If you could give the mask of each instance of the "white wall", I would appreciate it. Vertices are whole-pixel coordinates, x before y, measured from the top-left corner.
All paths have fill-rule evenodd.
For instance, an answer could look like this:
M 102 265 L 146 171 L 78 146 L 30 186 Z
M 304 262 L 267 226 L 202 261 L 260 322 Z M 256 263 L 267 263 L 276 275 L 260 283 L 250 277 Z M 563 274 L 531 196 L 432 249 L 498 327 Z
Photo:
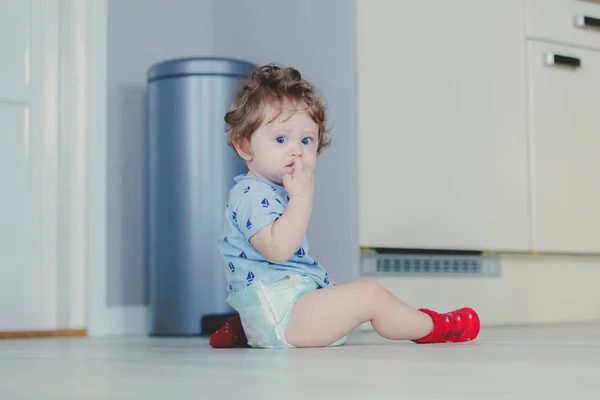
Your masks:
M 277 62 L 296 67 L 320 88 L 328 106 L 334 145 L 322 154 L 316 176 L 317 196 L 309 237 L 314 256 L 329 269 L 331 277 L 343 283 L 358 277 L 358 245 L 355 95 L 355 2 L 341 0 L 293 2 L 289 0 L 257 0 L 249 2 L 242 0 L 175 0 L 169 3 L 159 0 L 109 0 L 108 77 L 108 194 L 107 261 L 106 282 L 99 290 L 105 294 L 106 314 L 95 325 L 95 333 L 140 333 L 145 331 L 148 300 L 144 234 L 145 223 L 143 103 L 147 69 L 154 63 L 167 59 L 191 56 L 224 56 L 244 59 L 257 63 Z M 288 30 L 290 16 L 295 20 L 306 20 L 312 29 Z
M 355 2 L 348 0 L 306 0 L 301 2 L 289 0 L 220 0 L 214 3 L 215 49 L 216 55 L 245 59 L 260 65 L 271 62 L 294 67 L 319 88 L 327 105 L 332 136 L 332 146 L 322 153 L 317 165 L 315 206 L 308 237 L 312 253 L 319 262 L 325 266 L 331 276 L 341 283 L 357 279 L 359 258 L 358 229 L 357 145 L 356 114 L 356 43 Z
M 109 8 L 108 12 L 107 119 L 107 193 L 106 271 L 92 271 L 88 289 L 91 295 L 88 319 L 88 327 L 90 336 L 112 335 L 143 334 L 147 332 L 148 313 L 147 268 L 144 235 L 145 228 L 144 215 L 146 205 L 144 191 L 145 179 L 144 98 L 147 71 L 150 66 L 163 60 L 182 57 L 213 55 L 213 24 L 211 0 L 173 0 L 168 3 L 160 0 L 108 0 Z
M 213 55 L 213 20 L 211 0 L 172 0 L 168 2 L 161 0 L 111 0 L 109 4 L 108 97 L 108 246 L 106 294 L 108 307 L 127 306 L 145 306 L 148 302 L 144 234 L 144 215 L 145 209 L 144 182 L 145 158 L 144 116 L 143 112 L 147 70 L 153 64 L 167 59 L 191 56 Z

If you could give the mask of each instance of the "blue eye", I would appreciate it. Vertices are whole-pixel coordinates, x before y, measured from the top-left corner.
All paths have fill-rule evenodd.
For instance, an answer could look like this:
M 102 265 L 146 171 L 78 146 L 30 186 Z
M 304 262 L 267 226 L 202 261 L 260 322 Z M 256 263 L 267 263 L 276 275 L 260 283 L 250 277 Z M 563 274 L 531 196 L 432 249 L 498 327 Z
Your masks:
M 310 144 L 312 142 L 312 138 L 305 137 L 307 138 L 303 138 L 302 141 L 303 144 L 306 145 Z
M 281 144 L 285 143 L 286 139 L 285 137 L 279 136 L 281 137 L 277 137 L 276 140 L 277 142 Z

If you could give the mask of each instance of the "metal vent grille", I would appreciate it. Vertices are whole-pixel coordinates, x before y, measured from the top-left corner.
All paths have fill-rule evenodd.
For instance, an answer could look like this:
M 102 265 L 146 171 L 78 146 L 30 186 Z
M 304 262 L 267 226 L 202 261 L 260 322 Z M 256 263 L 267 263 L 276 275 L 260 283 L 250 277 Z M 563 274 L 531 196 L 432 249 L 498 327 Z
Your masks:
M 401 275 L 404 276 L 430 276 L 434 277 L 449 276 L 494 277 L 499 276 L 500 271 L 499 258 L 488 256 L 418 255 L 412 254 L 379 254 L 366 252 L 361 255 L 361 270 L 363 276 Z

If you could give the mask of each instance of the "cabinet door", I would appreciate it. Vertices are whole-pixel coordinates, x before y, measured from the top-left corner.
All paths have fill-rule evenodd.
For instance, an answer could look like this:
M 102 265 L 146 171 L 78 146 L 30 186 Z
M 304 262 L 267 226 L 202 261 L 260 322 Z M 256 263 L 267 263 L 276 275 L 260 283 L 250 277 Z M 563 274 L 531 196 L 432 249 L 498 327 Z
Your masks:
M 540 251 L 583 252 L 600 252 L 600 52 L 531 41 L 528 45 L 531 124 L 531 131 L 533 147 L 533 180 L 534 240 L 535 248 Z M 580 59 L 580 67 L 563 66 L 559 64 L 547 65 L 548 53 Z
M 526 128 L 526 73 L 523 5 L 521 0 L 394 1 L 378 0 L 357 0 L 359 168 L 360 214 L 360 242 L 362 246 L 413 248 L 518 250 L 530 248 L 530 221 L 528 203 L 528 144 Z

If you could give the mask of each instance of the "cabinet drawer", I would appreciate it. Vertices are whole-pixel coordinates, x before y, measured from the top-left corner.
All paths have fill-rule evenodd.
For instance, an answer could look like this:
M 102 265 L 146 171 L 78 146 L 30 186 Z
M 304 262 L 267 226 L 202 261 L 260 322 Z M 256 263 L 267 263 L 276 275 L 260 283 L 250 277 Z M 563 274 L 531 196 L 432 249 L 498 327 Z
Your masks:
M 559 43 L 600 49 L 600 1 L 580 0 L 526 0 L 527 38 L 545 40 Z

